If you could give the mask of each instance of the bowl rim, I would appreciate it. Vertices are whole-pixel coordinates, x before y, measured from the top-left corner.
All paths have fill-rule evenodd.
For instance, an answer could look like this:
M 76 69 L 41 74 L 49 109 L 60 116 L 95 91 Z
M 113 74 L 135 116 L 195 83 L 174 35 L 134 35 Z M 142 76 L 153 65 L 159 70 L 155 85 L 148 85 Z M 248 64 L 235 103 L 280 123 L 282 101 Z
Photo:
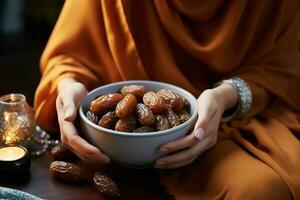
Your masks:
M 80 105 L 79 110 L 79 114 L 81 118 L 85 123 L 93 128 L 94 128 L 105 133 L 109 133 L 114 135 L 126 137 L 149 137 L 165 135 L 170 133 L 171 132 L 175 132 L 179 130 L 184 128 L 194 121 L 194 120 L 197 116 L 197 105 L 194 106 L 196 107 L 196 108 L 194 112 L 189 119 L 185 122 L 175 127 L 173 127 L 169 129 L 161 131 L 142 133 L 125 132 L 104 128 L 95 124 L 89 120 L 87 118 L 83 112 L 83 103 L 87 97 L 96 91 L 101 89 L 108 88 L 112 86 L 122 86 L 128 84 L 138 84 L 142 85 L 146 83 L 157 85 L 163 85 L 175 88 L 180 91 L 186 95 L 190 96 L 194 102 L 196 104 L 197 101 L 195 97 L 191 93 L 186 90 L 175 85 L 163 82 L 158 81 L 142 80 L 130 80 L 126 81 L 120 81 L 104 85 L 96 88 L 92 90 L 85 96 Z M 193 102 L 189 102 L 190 104 Z

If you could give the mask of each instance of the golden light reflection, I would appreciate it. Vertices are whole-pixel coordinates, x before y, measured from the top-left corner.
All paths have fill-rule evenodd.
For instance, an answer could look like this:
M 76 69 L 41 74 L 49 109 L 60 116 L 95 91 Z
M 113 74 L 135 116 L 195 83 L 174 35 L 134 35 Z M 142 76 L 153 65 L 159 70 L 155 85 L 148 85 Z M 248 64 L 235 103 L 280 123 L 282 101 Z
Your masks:
M 24 138 L 19 136 L 23 134 L 20 134 L 20 131 L 23 131 L 21 130 L 17 127 L 12 125 L 13 126 L 7 126 L 5 131 L 3 135 L 2 133 L 1 140 L 2 142 L 7 145 L 12 144 L 17 144 L 21 142 Z
M 35 125 L 34 121 L 33 114 L 31 107 L 27 104 L 25 96 L 21 94 L 9 94 L 0 97 L 0 144 L 25 144 L 29 141 L 33 134 L 35 129 Z
M 6 142 L 9 143 L 11 142 L 12 138 L 11 136 L 7 135 L 6 138 Z
M 11 113 L 7 112 L 2 113 L 4 114 L 4 119 L 5 121 L 9 121 L 10 115 L 10 114 Z

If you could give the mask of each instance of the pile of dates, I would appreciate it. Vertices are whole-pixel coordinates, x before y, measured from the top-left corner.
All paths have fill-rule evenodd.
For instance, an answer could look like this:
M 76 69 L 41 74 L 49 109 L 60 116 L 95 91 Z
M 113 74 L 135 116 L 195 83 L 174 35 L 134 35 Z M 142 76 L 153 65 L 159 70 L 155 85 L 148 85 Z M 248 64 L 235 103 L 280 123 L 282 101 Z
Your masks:
M 50 164 L 49 171 L 52 177 L 63 182 L 72 183 L 92 183 L 97 190 L 103 194 L 110 198 L 116 199 L 120 198 L 120 191 L 118 185 L 105 173 L 100 171 L 96 171 L 91 177 L 86 174 L 82 168 L 72 162 L 77 158 L 70 149 L 60 143 L 59 145 L 55 147 L 50 151 L 55 161 Z
M 166 89 L 160 89 L 158 92 L 150 91 L 142 85 L 128 85 L 122 87 L 119 93 L 104 94 L 91 102 L 89 111 L 87 111 L 86 116 L 92 122 L 102 127 L 118 131 L 140 133 L 160 131 L 172 128 L 181 124 L 188 120 L 191 117 L 188 111 L 189 107 L 189 103 L 184 97 L 177 93 Z

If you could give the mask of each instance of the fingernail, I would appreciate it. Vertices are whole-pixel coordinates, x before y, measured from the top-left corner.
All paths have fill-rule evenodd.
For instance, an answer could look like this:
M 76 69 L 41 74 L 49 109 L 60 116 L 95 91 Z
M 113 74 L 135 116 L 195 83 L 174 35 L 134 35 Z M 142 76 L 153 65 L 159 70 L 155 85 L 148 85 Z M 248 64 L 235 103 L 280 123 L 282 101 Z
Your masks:
M 69 109 L 68 108 L 65 112 L 64 117 L 65 120 L 70 118 L 72 115 L 72 111 Z
M 160 150 L 159 148 L 159 153 L 168 153 L 170 151 L 166 148 L 161 148 Z
M 199 129 L 198 127 L 195 131 L 195 137 L 199 139 L 200 140 L 202 140 L 204 136 L 204 130 L 203 129 L 199 127 Z

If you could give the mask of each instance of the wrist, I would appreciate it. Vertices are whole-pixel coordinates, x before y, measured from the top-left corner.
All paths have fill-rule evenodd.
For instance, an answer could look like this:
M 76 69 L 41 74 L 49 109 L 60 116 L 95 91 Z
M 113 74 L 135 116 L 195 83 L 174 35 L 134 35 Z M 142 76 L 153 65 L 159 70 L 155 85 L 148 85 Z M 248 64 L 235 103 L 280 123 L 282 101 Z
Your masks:
M 238 93 L 233 87 L 233 86 L 227 83 L 223 83 L 218 86 L 212 89 L 216 92 L 217 98 L 222 106 L 223 106 L 224 110 L 228 110 L 232 108 L 238 104 L 238 101 L 239 97 Z
M 230 121 L 235 118 L 237 117 L 241 118 L 246 116 L 250 109 L 252 104 L 252 93 L 250 88 L 245 81 L 241 79 L 238 77 L 233 77 L 233 78 L 220 81 L 214 85 L 216 89 L 217 90 L 222 91 L 221 94 L 224 94 L 219 98 L 223 97 L 225 97 L 221 99 L 224 101 L 226 115 L 224 112 L 222 119 L 225 123 L 225 121 Z M 224 89 L 219 89 L 222 88 Z

